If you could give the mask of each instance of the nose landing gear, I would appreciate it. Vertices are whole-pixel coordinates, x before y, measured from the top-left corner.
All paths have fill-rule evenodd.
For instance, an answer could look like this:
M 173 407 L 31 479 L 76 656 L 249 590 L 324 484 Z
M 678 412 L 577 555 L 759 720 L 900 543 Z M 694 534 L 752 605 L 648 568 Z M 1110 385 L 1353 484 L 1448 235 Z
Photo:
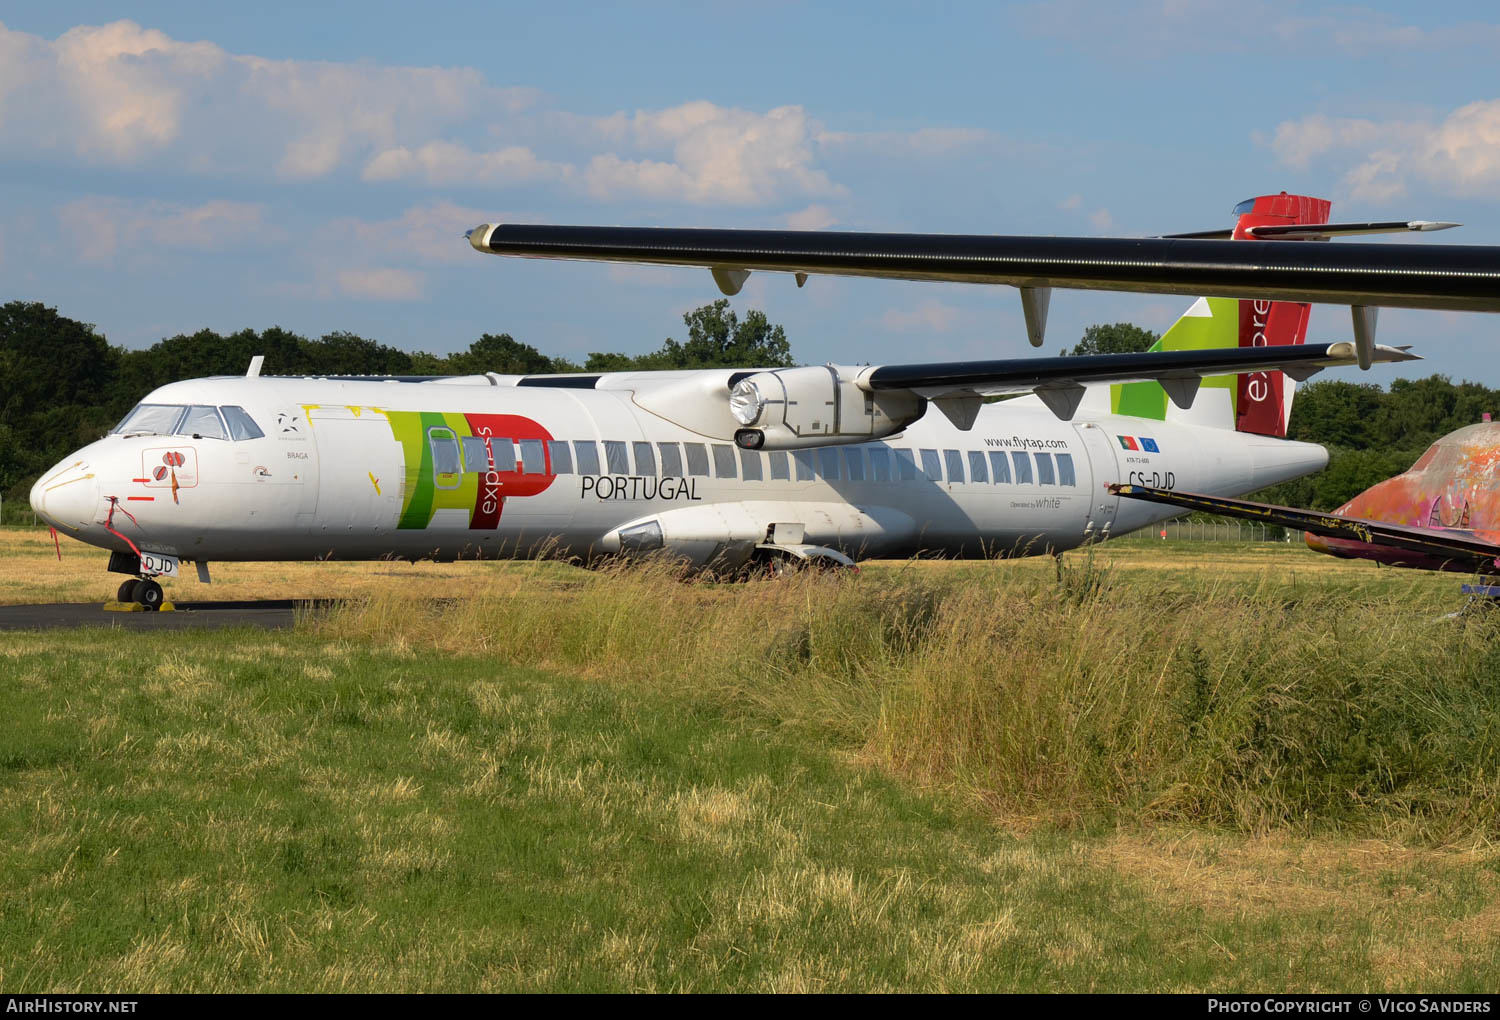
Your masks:
M 117 601 L 121 603 L 138 603 L 145 611 L 157 611 L 164 601 L 164 593 L 162 587 L 152 578 L 126 580 L 117 591 Z

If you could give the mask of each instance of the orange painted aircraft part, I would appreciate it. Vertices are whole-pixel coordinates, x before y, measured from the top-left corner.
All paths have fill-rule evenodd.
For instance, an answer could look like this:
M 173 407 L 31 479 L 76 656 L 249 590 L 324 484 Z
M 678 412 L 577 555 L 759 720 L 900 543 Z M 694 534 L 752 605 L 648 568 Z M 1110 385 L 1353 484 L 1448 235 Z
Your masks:
M 1409 526 L 1458 531 L 1486 541 L 1500 543 L 1500 423 L 1480 423 L 1449 433 L 1427 450 L 1408 471 L 1371 487 L 1334 512 L 1341 515 Z M 1466 565 L 1445 566 L 1445 561 L 1408 551 L 1372 545 L 1354 540 L 1315 536 L 1309 533 L 1304 536 L 1309 548 L 1336 556 L 1367 558 L 1396 565 L 1469 572 Z

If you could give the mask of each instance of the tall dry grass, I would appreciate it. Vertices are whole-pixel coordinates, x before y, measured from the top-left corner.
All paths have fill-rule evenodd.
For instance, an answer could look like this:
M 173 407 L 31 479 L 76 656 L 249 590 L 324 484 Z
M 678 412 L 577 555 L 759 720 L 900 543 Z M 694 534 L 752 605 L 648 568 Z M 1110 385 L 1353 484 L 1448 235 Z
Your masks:
M 1087 562 L 1056 580 L 999 565 L 901 568 L 854 577 L 812 575 L 743 584 L 682 583 L 665 563 L 568 574 L 546 564 L 498 575 L 477 598 L 434 604 L 418 593 L 373 595 L 318 622 L 329 635 L 457 652 L 681 693 L 782 726 L 809 726 L 915 783 L 955 789 L 1004 811 L 1056 823 L 1179 819 L 1251 831 L 1333 829 L 1439 843 L 1500 834 L 1495 805 L 1500 773 L 1500 653 L 1495 625 L 1484 619 L 1442 620 L 1426 586 L 1392 587 L 1376 599 L 1343 582 L 1291 585 L 1266 577 L 1164 582 L 1116 575 Z

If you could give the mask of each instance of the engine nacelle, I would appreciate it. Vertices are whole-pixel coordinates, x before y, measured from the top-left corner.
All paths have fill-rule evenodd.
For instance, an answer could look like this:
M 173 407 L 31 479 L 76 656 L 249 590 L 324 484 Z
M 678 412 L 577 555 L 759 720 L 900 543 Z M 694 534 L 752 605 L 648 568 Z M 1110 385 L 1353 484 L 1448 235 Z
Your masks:
M 868 392 L 857 384 L 859 369 L 830 365 L 764 371 L 744 378 L 730 390 L 730 414 L 741 427 L 735 434 L 735 443 L 749 449 L 784 450 L 864 442 L 896 434 L 921 418 L 927 401 L 908 392 Z

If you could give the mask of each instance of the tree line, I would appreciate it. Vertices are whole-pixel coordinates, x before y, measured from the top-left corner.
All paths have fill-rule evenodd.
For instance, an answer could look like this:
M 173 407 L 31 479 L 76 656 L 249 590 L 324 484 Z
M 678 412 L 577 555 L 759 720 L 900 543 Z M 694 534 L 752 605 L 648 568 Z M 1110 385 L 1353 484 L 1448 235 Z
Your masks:
M 253 355 L 265 355 L 265 375 L 442 375 L 493 372 L 511 374 L 795 365 L 785 331 L 757 310 L 738 317 L 722 299 L 684 314 L 685 340 L 667 338 L 659 348 L 641 356 L 595 351 L 580 363 L 548 355 L 508 334 L 483 334 L 464 351 L 446 355 L 406 351 L 348 332 L 332 332 L 314 340 L 279 327 L 222 334 L 206 329 L 166 338 L 146 349 L 130 350 L 110 344 L 94 326 L 71 319 L 40 303 L 13 301 L 0 306 L 0 487 L 8 520 L 27 509 L 28 489 L 42 471 L 73 450 L 99 438 L 151 389 L 181 379 L 244 373 Z M 1273 487 L 1255 496 L 1268 501 L 1327 510 L 1335 508 L 1363 489 L 1407 468 L 1436 437 L 1500 409 L 1500 391 L 1435 375 L 1421 380 L 1397 380 L 1390 388 L 1332 379 L 1299 387 L 1290 420 L 1289 437 L 1321 443 L 1330 449 L 1330 467 L 1316 475 Z M 1127 323 L 1091 326 L 1069 354 L 1146 350 L 1158 335 Z
M 448 355 L 406 351 L 343 330 L 312 339 L 279 327 L 223 334 L 207 329 L 166 338 L 146 349 L 130 350 L 109 343 L 94 326 L 67 317 L 38 302 L 13 301 L 0 306 L 0 490 L 5 518 L 15 521 L 27 508 L 29 489 L 40 473 L 63 457 L 107 432 L 146 394 L 165 383 L 198 377 L 244 374 L 253 356 L 263 355 L 266 375 L 458 375 L 483 373 L 520 374 L 755 366 L 788 367 L 795 364 L 783 326 L 770 323 L 763 312 L 751 310 L 741 318 L 721 299 L 684 314 L 685 340 L 668 337 L 658 349 L 642 355 L 595 351 L 581 363 L 547 355 L 505 333 L 480 335 L 466 350 Z

